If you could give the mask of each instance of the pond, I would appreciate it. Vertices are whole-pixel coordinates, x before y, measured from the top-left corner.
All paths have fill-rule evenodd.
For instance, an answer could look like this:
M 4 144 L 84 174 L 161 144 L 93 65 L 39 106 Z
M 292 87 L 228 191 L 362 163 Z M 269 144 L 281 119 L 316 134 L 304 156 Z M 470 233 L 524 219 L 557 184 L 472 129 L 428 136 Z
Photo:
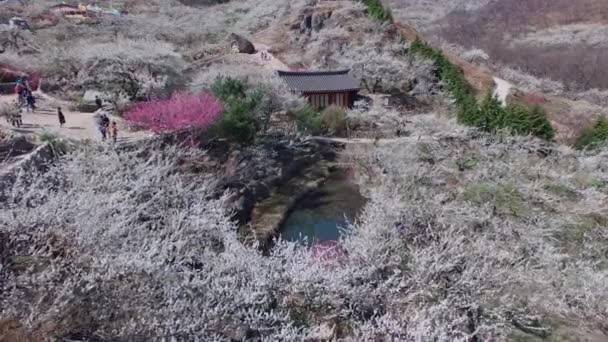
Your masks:
M 348 180 L 347 171 L 340 170 L 332 173 L 329 179 L 316 191 L 306 196 L 299 201 L 289 214 L 281 227 L 281 236 L 287 241 L 300 241 L 309 245 L 318 242 L 338 240 L 347 224 L 347 221 L 354 221 L 367 200 L 360 194 L 357 186 Z

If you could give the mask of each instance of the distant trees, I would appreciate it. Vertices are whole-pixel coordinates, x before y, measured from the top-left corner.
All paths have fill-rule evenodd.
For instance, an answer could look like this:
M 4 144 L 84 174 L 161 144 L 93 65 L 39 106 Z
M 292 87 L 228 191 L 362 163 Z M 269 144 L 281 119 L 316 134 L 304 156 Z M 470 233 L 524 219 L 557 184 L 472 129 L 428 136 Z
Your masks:
M 84 68 L 88 73 L 83 76 L 82 84 L 92 88 L 101 87 L 103 91 L 125 96 L 131 100 L 147 100 L 169 95 L 178 88 L 185 88 L 186 84 L 181 72 L 185 66 L 181 56 L 174 51 L 172 45 L 158 41 L 121 39 L 110 43 L 101 43 L 90 46 L 81 46 L 82 52 L 80 57 Z
M 348 42 L 347 48 L 325 49 L 322 43 L 318 50 L 314 67 L 320 69 L 332 69 L 343 68 L 350 69 L 353 76 L 360 80 L 362 86 L 370 93 L 391 93 L 398 92 L 422 98 L 429 97 L 439 92 L 438 80 L 435 76 L 435 67 L 433 62 L 415 55 L 409 54 L 406 46 L 395 41 L 387 43 L 380 32 L 370 32 L 364 42 L 358 44 L 352 41 Z M 332 39 L 321 34 L 318 40 Z

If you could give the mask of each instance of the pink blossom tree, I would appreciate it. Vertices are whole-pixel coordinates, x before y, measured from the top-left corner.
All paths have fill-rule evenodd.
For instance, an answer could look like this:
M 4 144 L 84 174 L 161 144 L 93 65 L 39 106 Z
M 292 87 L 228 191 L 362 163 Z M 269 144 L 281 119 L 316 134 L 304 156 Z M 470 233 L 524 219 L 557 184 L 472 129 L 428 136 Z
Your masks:
M 222 103 L 209 94 L 202 94 L 194 95 L 181 93 L 173 96 L 169 99 L 146 102 L 137 106 L 127 114 L 127 119 L 133 123 L 144 128 L 149 129 L 156 133 L 162 133 L 194 128 L 201 129 L 206 129 L 213 125 L 221 116 L 223 109 Z

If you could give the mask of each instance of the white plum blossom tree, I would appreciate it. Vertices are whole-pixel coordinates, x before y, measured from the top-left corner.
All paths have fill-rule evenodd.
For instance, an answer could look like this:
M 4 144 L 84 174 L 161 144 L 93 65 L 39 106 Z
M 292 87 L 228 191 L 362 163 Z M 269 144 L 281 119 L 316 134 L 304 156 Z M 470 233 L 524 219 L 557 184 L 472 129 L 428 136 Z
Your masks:
M 30 186 L 14 184 L 0 212 L 2 307 L 0 320 L 21 327 L 24 338 L 55 338 L 77 334 L 105 339 L 266 340 L 335 339 L 349 341 L 374 339 L 416 341 L 506 340 L 522 334 L 542 336 L 605 334 L 608 311 L 608 269 L 605 206 L 607 173 L 605 152 L 586 155 L 532 139 L 503 136 L 482 136 L 471 130 L 444 131 L 376 146 L 353 145 L 343 159 L 357 165 L 358 181 L 369 202 L 341 242 L 342 252 L 334 260 L 318 259 L 304 246 L 279 240 L 267 255 L 241 242 L 226 210 L 226 199 L 214 190 L 215 175 L 190 172 L 189 163 L 202 158 L 202 152 L 153 147 L 131 152 L 118 152 L 91 146 L 78 148 Z M 415 117 L 411 129 L 429 126 L 429 122 L 418 124 Z

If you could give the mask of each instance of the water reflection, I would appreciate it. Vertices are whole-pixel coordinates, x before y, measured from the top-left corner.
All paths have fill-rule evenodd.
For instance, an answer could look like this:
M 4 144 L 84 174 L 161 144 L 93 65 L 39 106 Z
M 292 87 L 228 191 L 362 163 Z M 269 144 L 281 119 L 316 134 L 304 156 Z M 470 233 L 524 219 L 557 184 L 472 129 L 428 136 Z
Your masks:
M 346 227 L 348 221 L 354 221 L 358 213 L 365 203 L 365 199 L 359 192 L 357 186 L 348 181 L 345 172 L 339 171 L 334 173 L 320 189 L 302 199 L 291 212 L 282 226 L 281 236 L 285 239 L 291 241 L 302 241 L 310 245 L 316 242 L 338 240 Z

